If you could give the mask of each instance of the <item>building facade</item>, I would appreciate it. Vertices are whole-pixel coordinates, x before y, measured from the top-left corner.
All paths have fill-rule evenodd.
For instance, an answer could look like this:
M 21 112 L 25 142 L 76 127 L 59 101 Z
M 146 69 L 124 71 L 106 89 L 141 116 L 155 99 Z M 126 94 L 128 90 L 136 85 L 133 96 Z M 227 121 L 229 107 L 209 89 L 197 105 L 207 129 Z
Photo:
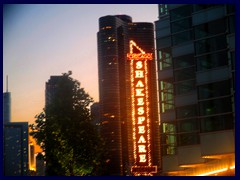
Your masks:
M 28 122 L 13 122 L 9 123 L 5 123 L 4 126 L 4 135 L 3 133 L 4 141 L 4 153 L 3 151 L 4 157 L 4 176 L 27 176 L 28 174 L 28 126 Z
M 146 52 L 154 54 L 154 28 L 152 23 L 138 23 L 132 22 L 132 17 L 125 15 L 116 15 L 114 16 L 104 16 L 99 19 L 98 46 L 98 61 L 99 83 L 99 92 L 100 96 L 99 100 L 100 118 L 100 131 L 107 143 L 109 151 L 110 175 L 131 175 L 131 169 L 134 165 L 136 160 L 134 147 L 133 136 L 132 107 L 131 76 L 131 65 L 130 60 L 127 59 L 127 55 L 130 51 L 130 41 L 134 41 L 135 43 L 135 52 L 138 46 Z M 148 91 L 150 95 L 146 99 L 148 100 L 149 118 L 151 133 L 148 137 L 151 137 L 151 146 L 152 150 L 149 156 L 151 156 L 153 161 L 152 164 L 158 166 L 158 171 L 160 164 L 160 156 L 159 133 L 159 124 L 157 110 L 156 72 L 155 62 L 154 60 L 147 63 L 148 67 Z
M 158 81 L 159 87 L 161 129 L 161 150 L 163 175 L 215 175 L 218 173 L 229 175 L 235 175 L 235 12 L 234 5 L 228 4 L 159 4 L 159 20 L 155 22 L 156 32 Z

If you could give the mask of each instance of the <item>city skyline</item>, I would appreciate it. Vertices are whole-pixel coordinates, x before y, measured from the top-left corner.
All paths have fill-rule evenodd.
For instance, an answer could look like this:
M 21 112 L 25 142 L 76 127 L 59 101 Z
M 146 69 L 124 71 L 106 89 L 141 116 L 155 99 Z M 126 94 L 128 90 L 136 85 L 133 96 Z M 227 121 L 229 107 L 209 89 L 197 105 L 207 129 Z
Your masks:
M 6 75 L 9 78 L 8 89 L 12 96 L 12 109 L 11 113 L 13 122 L 25 121 L 31 123 L 35 122 L 34 116 L 42 111 L 44 107 L 45 84 L 51 75 L 60 75 L 70 70 L 73 72 L 72 77 L 80 82 L 85 91 L 98 103 L 98 94 L 97 45 L 98 20 L 101 16 L 123 14 L 131 16 L 134 22 L 155 22 L 158 18 L 158 4 L 106 4 L 79 4 L 75 5 L 69 4 L 59 5 L 55 4 L 51 5 L 38 4 L 28 5 L 27 4 L 17 5 L 4 5 L 3 10 L 3 92 L 6 92 Z

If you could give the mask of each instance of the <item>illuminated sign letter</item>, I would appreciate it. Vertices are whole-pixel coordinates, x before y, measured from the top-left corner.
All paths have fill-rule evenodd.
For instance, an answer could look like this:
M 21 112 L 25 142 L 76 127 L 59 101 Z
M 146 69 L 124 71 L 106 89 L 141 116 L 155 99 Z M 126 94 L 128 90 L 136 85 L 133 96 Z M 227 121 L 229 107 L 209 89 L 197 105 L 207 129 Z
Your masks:
M 145 95 L 141 92 L 145 90 L 143 89 L 136 89 L 136 96 L 143 96 Z
M 139 118 L 138 116 L 138 124 L 142 124 L 143 121 L 145 121 L 145 117 L 144 116 L 140 116 Z
M 143 72 L 145 71 L 140 70 L 136 70 L 135 73 L 135 78 L 144 78 L 144 73 Z
M 138 143 L 146 143 L 146 141 L 143 135 L 141 135 L 138 141 Z
M 137 105 L 142 106 L 140 105 L 144 105 L 144 100 L 143 102 L 144 98 L 138 98 L 137 101 L 138 101 Z
M 146 154 L 142 154 L 140 155 L 139 156 L 140 159 L 139 162 L 146 162 Z
M 144 134 L 145 132 L 145 126 L 138 126 L 138 131 L 139 129 L 138 133 L 140 134 Z
M 142 61 L 138 61 L 136 64 L 136 69 L 141 69 L 143 66 Z
M 147 151 L 146 150 L 145 148 L 147 147 L 144 145 L 138 145 L 138 152 L 142 153 Z
M 131 91 L 131 95 L 129 98 L 131 99 L 132 123 L 132 132 L 133 148 L 131 152 L 133 151 L 134 163 L 131 169 L 131 173 L 135 176 L 136 175 L 138 176 L 145 175 L 143 176 L 150 175 L 157 172 L 157 166 L 152 166 L 152 145 L 153 141 L 151 139 L 151 129 L 152 125 L 151 123 L 152 119 L 151 112 L 151 99 L 149 90 L 152 90 L 148 87 L 151 86 L 151 81 L 148 79 L 151 78 L 151 73 L 149 71 L 154 63 L 148 60 L 153 60 L 153 53 L 147 53 L 141 49 L 133 40 L 129 40 L 129 46 L 130 50 L 127 54 L 127 59 L 130 60 L 130 67 Z
M 139 107 L 138 110 L 138 115 L 143 115 L 144 113 L 144 108 L 143 107 Z
M 144 87 L 144 85 L 142 81 L 140 80 L 139 80 L 136 85 L 136 87 Z

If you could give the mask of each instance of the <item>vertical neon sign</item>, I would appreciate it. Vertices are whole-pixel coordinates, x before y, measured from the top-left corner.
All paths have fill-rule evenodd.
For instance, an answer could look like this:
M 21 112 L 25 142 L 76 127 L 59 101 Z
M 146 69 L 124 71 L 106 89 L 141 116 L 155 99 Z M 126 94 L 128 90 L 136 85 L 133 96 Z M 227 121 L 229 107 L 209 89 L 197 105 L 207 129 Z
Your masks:
M 131 99 L 132 105 L 131 103 L 132 114 L 133 136 L 133 140 L 134 164 L 131 169 L 133 175 L 138 176 L 145 175 L 150 176 L 157 171 L 157 166 L 152 166 L 151 151 L 151 137 L 150 133 L 151 129 L 150 125 L 149 104 L 148 71 L 148 60 L 152 60 L 152 53 L 145 53 L 135 42 L 131 40 L 129 44 L 130 44 L 130 53 L 127 54 L 127 59 L 130 60 L 131 82 Z M 133 53 L 133 47 L 134 47 L 141 53 Z

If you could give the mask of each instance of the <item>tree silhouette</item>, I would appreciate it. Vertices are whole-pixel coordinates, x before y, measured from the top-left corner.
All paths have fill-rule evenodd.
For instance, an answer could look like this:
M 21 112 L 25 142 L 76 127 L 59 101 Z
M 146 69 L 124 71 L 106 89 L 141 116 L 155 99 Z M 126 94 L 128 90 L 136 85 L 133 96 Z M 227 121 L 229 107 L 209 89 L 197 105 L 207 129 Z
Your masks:
M 98 175 L 106 175 L 106 148 L 96 129 L 91 123 L 91 117 L 89 107 L 93 100 L 84 89 L 80 87 L 80 83 L 69 76 L 73 73 L 69 72 L 70 73 L 64 73 L 56 85 L 55 91 L 50 103 L 46 104 L 44 111 L 35 117 L 36 118 L 35 123 L 30 125 L 32 130 L 31 134 L 42 148 L 45 154 L 44 159 L 46 162 L 46 175 L 53 176 L 75 176 Z

